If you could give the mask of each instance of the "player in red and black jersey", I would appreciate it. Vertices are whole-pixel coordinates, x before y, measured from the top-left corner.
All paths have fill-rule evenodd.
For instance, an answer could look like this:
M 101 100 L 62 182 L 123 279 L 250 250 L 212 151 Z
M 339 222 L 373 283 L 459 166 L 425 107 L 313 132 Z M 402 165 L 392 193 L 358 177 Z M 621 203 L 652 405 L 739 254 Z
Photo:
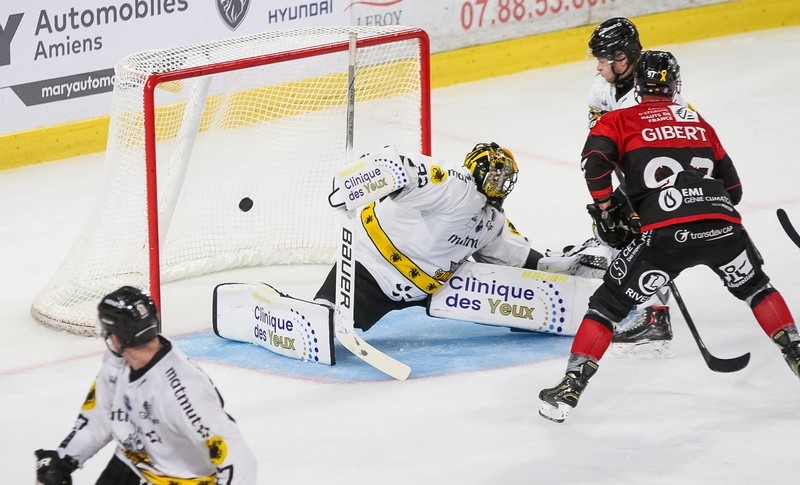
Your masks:
M 742 187 L 735 168 L 712 127 L 697 113 L 671 100 L 680 87 L 679 67 L 672 53 L 657 51 L 643 52 L 637 65 L 634 84 L 641 103 L 631 107 L 605 113 L 591 130 L 582 153 L 582 166 L 593 203 L 587 206 L 602 239 L 626 246 L 612 262 L 603 279 L 603 283 L 593 295 L 574 340 L 565 376 L 558 385 L 540 392 L 540 415 L 560 423 L 577 402 L 612 339 L 614 326 L 636 305 L 644 302 L 685 269 L 704 264 L 717 274 L 731 294 L 748 303 L 762 329 L 778 345 L 791 369 L 800 377 L 800 337 L 789 309 L 762 269 L 763 260 L 741 224 L 741 217 L 734 207 L 742 198 Z M 625 184 L 624 192 L 614 193 L 611 174 L 620 171 Z M 641 235 L 634 238 L 630 230 L 640 225 Z M 627 216 L 638 213 L 636 225 Z

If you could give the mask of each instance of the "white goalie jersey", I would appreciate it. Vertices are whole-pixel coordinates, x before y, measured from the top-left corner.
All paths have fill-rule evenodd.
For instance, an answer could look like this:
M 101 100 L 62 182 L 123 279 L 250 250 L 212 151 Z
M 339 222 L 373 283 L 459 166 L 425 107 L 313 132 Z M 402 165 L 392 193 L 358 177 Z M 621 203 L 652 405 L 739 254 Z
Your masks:
M 131 368 L 110 352 L 106 352 L 101 369 L 83 405 L 73 430 L 60 445 L 58 451 L 60 456 L 69 455 L 82 464 L 112 440 L 117 443 L 116 455 L 149 483 L 215 484 L 220 485 L 256 485 L 256 463 L 237 426 L 223 408 L 222 399 L 208 376 L 175 348 L 169 348 L 156 363 L 131 380 Z M 169 341 L 163 340 L 166 346 L 171 347 Z
M 479 192 L 468 169 L 461 166 L 449 167 L 441 165 L 439 161 L 423 155 L 403 153 L 402 156 L 409 181 L 405 187 L 387 197 L 369 204 L 359 210 L 355 247 L 356 259 L 363 264 L 377 281 L 385 294 L 396 300 L 420 300 L 437 291 L 461 264 L 471 257 L 478 262 L 520 267 L 524 265 L 530 250 L 530 243 L 507 220 L 503 211 L 487 204 L 486 197 Z

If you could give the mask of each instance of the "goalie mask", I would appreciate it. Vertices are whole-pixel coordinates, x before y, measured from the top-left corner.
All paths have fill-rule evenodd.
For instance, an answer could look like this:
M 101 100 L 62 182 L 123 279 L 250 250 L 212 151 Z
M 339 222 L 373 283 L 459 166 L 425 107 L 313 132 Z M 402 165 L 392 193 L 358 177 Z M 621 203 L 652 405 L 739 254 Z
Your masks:
M 497 143 L 478 143 L 471 152 L 466 155 L 464 165 L 471 173 L 479 191 L 486 196 L 488 202 L 498 208 L 502 206 L 504 199 L 512 191 L 517 179 L 518 167 L 513 155 L 508 149 L 500 147 Z
M 106 341 L 107 346 L 118 357 L 125 348 L 138 347 L 148 342 L 159 335 L 160 320 L 154 302 L 149 296 L 136 288 L 128 286 L 124 286 L 104 297 L 98 306 L 98 317 L 99 333 Z M 119 349 L 115 349 L 110 341 L 110 335 L 116 335 L 120 343 Z
M 680 92 L 681 83 L 680 76 L 680 68 L 676 59 L 670 52 L 662 51 L 644 51 L 636 67 L 634 84 L 637 95 L 663 96 L 672 98 Z

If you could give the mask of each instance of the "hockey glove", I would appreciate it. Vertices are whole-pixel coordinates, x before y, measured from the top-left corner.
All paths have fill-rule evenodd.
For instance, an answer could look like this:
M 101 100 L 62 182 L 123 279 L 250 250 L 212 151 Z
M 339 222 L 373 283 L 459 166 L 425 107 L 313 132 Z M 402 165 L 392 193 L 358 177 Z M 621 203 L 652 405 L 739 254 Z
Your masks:
M 72 485 L 71 474 L 78 466 L 78 462 L 71 457 L 67 456 L 60 458 L 57 451 L 40 449 L 35 451 L 36 460 L 36 471 L 37 485 Z
M 608 245 L 616 249 L 622 249 L 632 241 L 640 231 L 640 227 L 637 215 L 628 207 L 624 207 L 614 195 L 610 198 L 611 205 L 606 208 L 601 210 L 596 204 L 587 204 L 587 211 L 594 220 L 597 236 Z

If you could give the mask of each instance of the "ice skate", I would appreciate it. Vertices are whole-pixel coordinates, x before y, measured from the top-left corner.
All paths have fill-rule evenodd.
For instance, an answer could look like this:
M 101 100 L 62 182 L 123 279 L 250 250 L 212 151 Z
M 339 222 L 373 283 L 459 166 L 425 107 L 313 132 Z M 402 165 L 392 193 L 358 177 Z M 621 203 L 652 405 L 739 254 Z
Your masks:
M 540 391 L 539 397 L 541 401 L 539 412 L 541 416 L 549 420 L 560 423 L 566 419 L 570 409 L 576 407 L 581 394 L 588 383 L 589 378 L 597 371 L 598 364 L 590 360 L 588 360 L 578 366 L 578 371 L 568 371 L 560 383 L 556 386 L 552 388 L 547 388 Z
M 673 336 L 668 306 L 652 306 L 646 308 L 643 312 L 639 313 L 634 321 L 629 325 L 615 332 L 612 340 L 611 353 L 616 356 L 627 357 L 644 356 L 660 358 L 671 357 L 671 343 Z
M 800 377 L 800 340 L 792 340 L 790 333 L 786 329 L 782 329 L 775 334 L 772 338 L 775 343 L 781 350 L 784 359 L 796 376 Z

